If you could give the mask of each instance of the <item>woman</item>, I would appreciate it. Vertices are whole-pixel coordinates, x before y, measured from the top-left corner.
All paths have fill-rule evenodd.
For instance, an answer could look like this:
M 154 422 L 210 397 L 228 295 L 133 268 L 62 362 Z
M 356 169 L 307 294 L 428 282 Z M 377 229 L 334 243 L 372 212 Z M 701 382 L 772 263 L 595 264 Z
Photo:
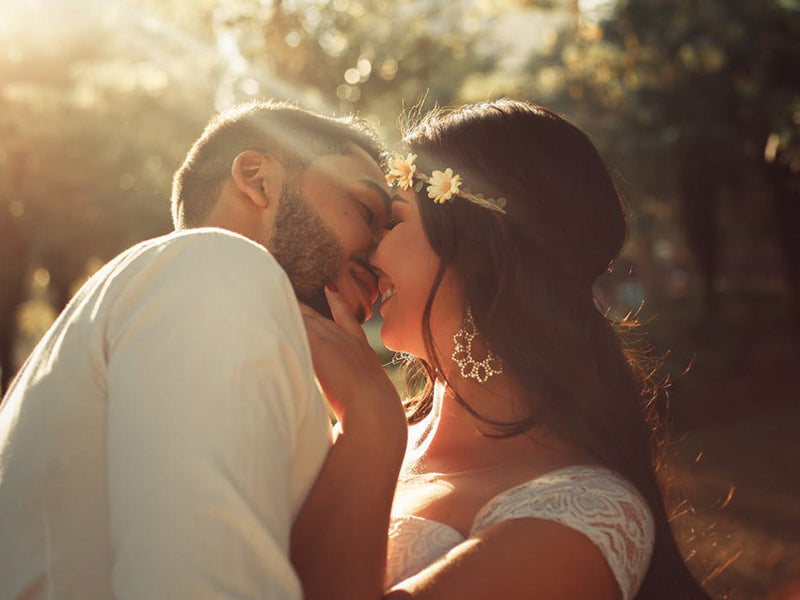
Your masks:
M 478 598 L 663 599 L 706 598 L 685 567 L 673 539 L 656 475 L 660 458 L 655 417 L 642 373 L 592 299 L 592 284 L 621 250 L 625 233 L 624 214 L 615 187 L 593 145 L 579 129 L 545 109 L 506 99 L 426 116 L 405 138 L 410 155 L 392 159 L 387 179 L 397 187 L 390 223 L 370 262 L 380 275 L 384 344 L 409 355 L 422 372 L 425 389 L 409 403 L 407 435 L 397 397 L 335 290 L 326 292 L 337 324 L 305 311 L 316 371 L 343 429 L 292 534 L 292 555 L 308 598 Z

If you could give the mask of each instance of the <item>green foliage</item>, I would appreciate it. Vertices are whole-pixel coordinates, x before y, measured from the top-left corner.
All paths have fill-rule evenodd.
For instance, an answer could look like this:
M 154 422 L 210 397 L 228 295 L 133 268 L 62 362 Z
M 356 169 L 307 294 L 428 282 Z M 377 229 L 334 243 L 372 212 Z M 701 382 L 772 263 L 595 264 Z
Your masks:
M 197 74 L 196 66 L 171 59 L 167 65 L 162 62 L 166 48 L 149 48 L 141 22 L 126 23 L 128 31 L 124 36 L 105 23 L 104 17 L 123 28 L 124 19 L 131 16 L 110 11 L 87 20 L 73 36 L 61 31 L 47 44 L 31 44 L 22 39 L 13 40 L 0 56 L 1 91 L 0 98 L 0 208 L 9 224 L 25 238 L 26 255 L 14 259 L 44 266 L 52 272 L 53 282 L 67 284 L 82 272 L 90 256 L 109 257 L 129 243 L 169 229 L 168 193 L 171 173 L 179 164 L 186 149 L 213 109 L 213 90 L 207 88 L 203 94 L 192 93 L 186 73 Z
M 637 209 L 632 214 L 634 254 L 638 264 L 655 265 L 652 271 L 691 262 L 680 235 L 679 176 L 687 164 L 702 163 L 724 188 L 730 209 L 719 221 L 742 230 L 760 223 L 752 239 L 766 239 L 767 216 L 740 198 L 765 196 L 756 168 L 766 160 L 786 167 L 795 179 L 800 168 L 800 101 L 797 65 L 800 9 L 796 0 L 730 2 L 719 0 L 483 0 L 469 3 L 422 0 L 212 0 L 133 0 L 85 5 L 74 0 L 49 1 L 46 10 L 37 12 L 17 0 L 12 0 L 0 10 L 0 279 L 5 289 L 20 288 L 21 273 L 43 265 L 50 273 L 50 294 L 59 306 L 92 257 L 106 259 L 129 244 L 170 229 L 168 205 L 170 176 L 212 112 L 235 102 L 269 95 L 330 112 L 356 112 L 377 124 L 391 145 L 398 141 L 397 116 L 419 102 L 426 108 L 509 95 L 551 105 L 590 132 L 613 167 L 622 171 Z M 10 315 L 12 295 L 0 300 L 0 314 Z M 648 293 L 661 288 L 648 281 Z
M 498 12 L 490 7 L 467 11 L 458 3 L 370 0 L 343 0 L 295 2 L 276 0 L 265 10 L 257 0 L 244 0 L 220 6 L 214 17 L 218 39 L 235 40 L 237 50 L 251 67 L 238 75 L 241 80 L 255 80 L 263 94 L 288 95 L 313 106 L 342 113 L 356 112 L 383 126 L 384 134 L 395 135 L 396 116 L 425 97 L 439 104 L 450 104 L 457 99 L 463 81 L 469 76 L 490 73 L 496 65 L 497 50 L 482 41 L 491 29 Z M 230 99 L 242 99 L 239 91 Z
M 713 154 L 719 162 L 728 164 L 763 155 L 769 134 L 779 136 L 779 156 L 796 172 L 800 171 L 800 112 L 800 77 L 796 68 L 800 54 L 795 40 L 800 39 L 800 15 L 785 2 L 770 0 L 758 3 L 684 0 L 620 0 L 612 16 L 598 23 L 583 23 L 575 29 L 562 31 L 549 52 L 532 58 L 528 69 L 536 74 L 528 91 L 530 95 L 561 106 L 580 121 L 587 121 L 605 138 L 614 140 L 615 150 L 632 156 L 681 148 L 684 141 L 702 146 L 701 155 Z

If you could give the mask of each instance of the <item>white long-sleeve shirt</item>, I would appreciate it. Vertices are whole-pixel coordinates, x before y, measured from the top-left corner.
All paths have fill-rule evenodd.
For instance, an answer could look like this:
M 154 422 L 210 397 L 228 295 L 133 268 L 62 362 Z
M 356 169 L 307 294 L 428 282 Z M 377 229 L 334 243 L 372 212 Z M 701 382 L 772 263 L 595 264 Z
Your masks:
M 206 229 L 175 233 L 134 246 L 103 267 L 75 296 L 27 361 L 0 407 L 0 600 L 25 599 L 127 600 L 300 599 L 300 586 L 287 558 L 290 527 L 321 466 L 332 441 L 325 405 L 316 386 L 299 306 L 285 274 L 263 247 L 227 231 Z

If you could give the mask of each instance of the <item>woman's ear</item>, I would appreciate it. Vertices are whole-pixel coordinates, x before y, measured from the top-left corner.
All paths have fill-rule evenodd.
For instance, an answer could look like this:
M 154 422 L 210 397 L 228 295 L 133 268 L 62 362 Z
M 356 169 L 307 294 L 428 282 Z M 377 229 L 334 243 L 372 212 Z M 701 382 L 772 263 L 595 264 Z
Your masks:
M 235 157 L 231 167 L 231 176 L 236 188 L 242 196 L 260 208 L 265 209 L 278 199 L 282 188 L 284 176 L 284 168 L 273 156 L 252 151 L 244 151 Z

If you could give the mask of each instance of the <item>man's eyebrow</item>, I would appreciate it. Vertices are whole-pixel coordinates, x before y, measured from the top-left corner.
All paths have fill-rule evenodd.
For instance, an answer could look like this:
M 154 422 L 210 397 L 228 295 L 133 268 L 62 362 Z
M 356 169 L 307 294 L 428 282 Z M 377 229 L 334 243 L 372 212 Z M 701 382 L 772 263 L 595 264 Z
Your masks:
M 359 180 L 378 195 L 384 204 L 385 211 L 387 215 L 391 214 L 391 204 L 397 197 L 392 197 L 382 186 L 372 179 L 366 178 Z

